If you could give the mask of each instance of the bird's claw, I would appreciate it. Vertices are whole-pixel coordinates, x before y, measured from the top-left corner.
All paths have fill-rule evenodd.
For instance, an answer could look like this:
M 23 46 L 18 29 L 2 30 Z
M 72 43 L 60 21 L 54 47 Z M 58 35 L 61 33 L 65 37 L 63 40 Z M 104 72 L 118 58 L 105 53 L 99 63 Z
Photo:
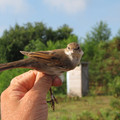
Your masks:
M 51 103 L 51 108 L 52 106 L 54 112 L 55 109 L 55 101 L 58 105 L 58 102 L 54 95 L 53 95 L 51 87 L 50 90 L 51 100 L 49 101 L 47 101 L 47 103 Z

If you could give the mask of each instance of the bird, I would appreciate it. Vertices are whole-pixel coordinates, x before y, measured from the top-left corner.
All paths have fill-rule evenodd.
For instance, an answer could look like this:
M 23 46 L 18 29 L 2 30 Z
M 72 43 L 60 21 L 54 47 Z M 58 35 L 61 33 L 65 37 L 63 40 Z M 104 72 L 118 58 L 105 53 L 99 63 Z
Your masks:
M 47 51 L 42 51 L 32 52 L 20 51 L 22 54 L 28 56 L 28 58 L 23 59 L 16 61 L 3 64 L 0 64 L 0 71 L 2 71 L 15 68 L 25 68 L 34 69 L 49 75 L 54 76 L 59 76 L 64 72 L 74 69 L 76 66 L 80 64 L 80 61 L 84 53 L 81 48 L 79 44 L 75 42 L 71 42 L 73 43 L 69 43 L 66 48 L 60 49 L 51 50 Z M 57 101 L 56 98 L 51 94 L 53 94 L 51 88 L 50 89 L 51 97 L 52 101 L 51 99 L 53 110 L 54 108 L 54 101 L 58 102 Z

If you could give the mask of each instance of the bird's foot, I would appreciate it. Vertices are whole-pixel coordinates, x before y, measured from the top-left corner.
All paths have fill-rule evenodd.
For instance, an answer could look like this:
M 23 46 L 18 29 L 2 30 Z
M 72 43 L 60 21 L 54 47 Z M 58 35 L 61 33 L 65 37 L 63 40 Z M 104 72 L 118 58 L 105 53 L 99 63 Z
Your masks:
M 47 103 L 51 103 L 51 107 L 52 107 L 54 112 L 55 108 L 55 101 L 58 105 L 58 102 L 54 95 L 53 94 L 51 87 L 50 89 L 49 92 L 50 90 L 51 100 L 49 101 L 47 101 Z

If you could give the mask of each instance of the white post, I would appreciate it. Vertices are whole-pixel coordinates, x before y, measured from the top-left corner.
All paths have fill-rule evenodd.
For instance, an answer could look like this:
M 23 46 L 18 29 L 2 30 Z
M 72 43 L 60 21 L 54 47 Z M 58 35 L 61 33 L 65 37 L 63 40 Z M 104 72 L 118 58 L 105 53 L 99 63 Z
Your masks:
M 81 65 L 75 68 L 75 69 L 68 72 L 67 73 L 67 94 L 70 96 L 77 96 L 82 97 L 82 96 L 87 94 L 88 92 L 89 87 L 88 74 L 88 63 L 84 62 L 82 63 L 81 64 Z
M 68 72 L 67 73 L 67 94 L 70 96 L 77 96 L 82 97 L 82 85 L 81 81 L 82 83 L 81 74 L 81 65 L 75 68 L 75 69 Z

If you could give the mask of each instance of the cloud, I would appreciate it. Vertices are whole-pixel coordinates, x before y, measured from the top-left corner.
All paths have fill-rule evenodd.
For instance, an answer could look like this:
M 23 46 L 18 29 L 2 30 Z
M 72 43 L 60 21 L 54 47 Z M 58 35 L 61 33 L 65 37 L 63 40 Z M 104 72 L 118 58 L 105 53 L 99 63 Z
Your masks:
M 87 2 L 87 0 L 44 0 L 44 2 L 50 6 L 62 11 L 67 13 L 70 14 L 75 14 L 84 10 L 85 10 Z
M 5 13 L 3 12 L 8 12 L 17 13 L 15 14 L 19 13 L 23 13 L 27 10 L 28 6 L 26 2 L 24 1 L 26 0 L 0 0 L 0 12 Z

